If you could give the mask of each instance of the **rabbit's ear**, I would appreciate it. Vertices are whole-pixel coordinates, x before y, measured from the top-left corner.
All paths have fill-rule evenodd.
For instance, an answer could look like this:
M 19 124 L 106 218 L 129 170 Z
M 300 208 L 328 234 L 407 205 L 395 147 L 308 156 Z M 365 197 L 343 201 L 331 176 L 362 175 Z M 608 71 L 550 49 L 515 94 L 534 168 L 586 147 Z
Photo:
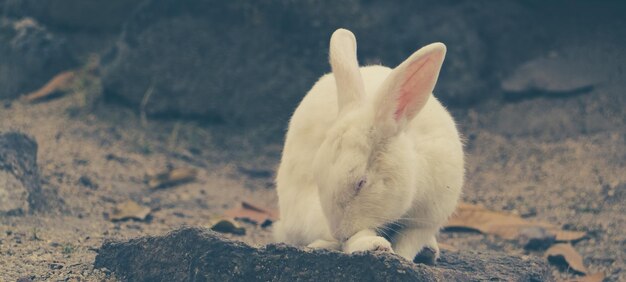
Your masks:
M 446 48 L 444 44 L 440 43 L 433 43 L 422 48 L 414 53 L 406 60 L 393 70 L 383 83 L 379 89 L 376 97 L 374 106 L 376 113 L 375 119 L 376 125 L 386 132 L 386 134 L 395 134 L 402 130 L 420 111 L 428 100 L 436 84 L 446 52 Z
M 329 52 L 330 62 L 337 86 L 339 113 L 352 106 L 364 96 L 364 84 L 360 72 L 356 52 L 356 40 L 354 34 L 348 30 L 344 29 L 338 29 L 331 35 Z

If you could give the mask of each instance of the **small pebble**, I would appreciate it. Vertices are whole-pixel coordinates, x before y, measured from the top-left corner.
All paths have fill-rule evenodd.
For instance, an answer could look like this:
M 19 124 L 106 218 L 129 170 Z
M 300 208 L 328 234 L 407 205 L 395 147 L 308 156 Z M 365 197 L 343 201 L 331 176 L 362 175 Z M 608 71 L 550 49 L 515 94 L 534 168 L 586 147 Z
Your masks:
M 89 177 L 84 175 L 79 178 L 79 184 L 83 186 L 92 189 L 97 189 L 98 187 L 98 185 L 94 183 L 92 179 Z
M 543 250 L 549 247 L 555 242 L 556 236 L 547 232 L 544 228 L 538 227 L 529 227 L 521 230 L 519 236 L 519 243 L 527 250 Z
M 50 263 L 49 266 L 50 269 L 58 270 L 63 268 L 64 266 L 63 264 L 57 263 Z

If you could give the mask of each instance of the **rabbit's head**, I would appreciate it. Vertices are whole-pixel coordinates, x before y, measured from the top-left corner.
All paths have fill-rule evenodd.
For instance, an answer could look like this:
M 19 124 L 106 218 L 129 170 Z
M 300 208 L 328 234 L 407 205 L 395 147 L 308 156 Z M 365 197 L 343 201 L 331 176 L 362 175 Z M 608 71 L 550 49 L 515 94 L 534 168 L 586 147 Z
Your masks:
M 360 230 L 381 228 L 387 223 L 398 220 L 410 208 L 419 184 L 426 180 L 416 178 L 416 170 L 424 160 L 417 156 L 411 141 L 404 132 L 408 124 L 421 110 L 429 98 L 437 80 L 446 50 L 443 44 L 435 43 L 422 48 L 393 70 L 370 98 L 366 98 L 364 85 L 359 68 L 356 55 L 356 41 L 354 36 L 349 30 L 339 29 L 333 33 L 330 43 L 330 61 L 337 88 L 338 116 L 328 132 L 316 155 L 314 162 L 314 174 L 317 182 L 322 207 L 332 233 L 339 240 L 345 240 Z

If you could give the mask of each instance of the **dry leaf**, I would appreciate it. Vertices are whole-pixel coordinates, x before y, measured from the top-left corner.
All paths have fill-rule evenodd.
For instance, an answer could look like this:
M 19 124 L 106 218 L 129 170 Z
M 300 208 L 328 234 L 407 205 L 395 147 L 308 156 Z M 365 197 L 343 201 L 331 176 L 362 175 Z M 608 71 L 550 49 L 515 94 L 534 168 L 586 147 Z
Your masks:
M 482 206 L 460 203 L 455 213 L 446 225 L 446 228 L 457 228 L 475 230 L 487 234 L 492 234 L 497 235 L 506 239 L 513 239 L 517 237 L 521 229 L 525 227 L 532 227 L 536 225 L 529 222 L 519 216 L 488 210 Z
M 24 96 L 23 99 L 28 102 L 32 102 L 38 100 L 48 97 L 58 92 L 67 90 L 77 74 L 73 71 L 67 71 L 59 74 L 54 77 L 42 87 L 39 89 Z
M 211 229 L 218 232 L 223 233 L 229 233 L 237 235 L 245 235 L 246 231 L 246 229 L 240 226 L 239 225 L 239 224 L 232 220 L 228 219 L 218 219 L 220 220 L 215 220 L 211 225 Z
M 156 189 L 180 184 L 192 181 L 196 179 L 197 173 L 197 169 L 183 167 L 181 168 L 176 168 L 157 174 L 153 176 L 149 176 L 148 182 L 148 186 L 152 189 Z
M 605 277 L 604 273 L 599 272 L 592 274 L 583 276 L 570 279 L 564 280 L 564 282 L 601 282 L 603 281 Z
M 460 203 L 455 213 L 450 219 L 445 227 L 449 229 L 465 229 L 474 230 L 486 234 L 493 234 L 509 240 L 517 238 L 522 230 L 526 228 L 530 228 L 539 227 L 544 229 L 549 233 L 555 235 L 557 241 L 573 241 L 581 239 L 585 236 L 585 232 L 563 231 L 558 227 L 549 223 L 528 221 L 516 215 L 507 213 L 492 211 L 478 205 L 473 205 L 465 203 Z
M 582 256 L 569 244 L 562 243 L 560 244 L 556 244 L 551 247 L 545 252 L 545 256 L 548 260 L 551 263 L 558 266 L 563 266 L 575 271 L 577 273 L 582 274 L 586 274 L 587 270 L 584 265 Z
M 142 221 L 146 219 L 149 214 L 150 214 L 151 210 L 149 207 L 142 206 L 135 202 L 131 200 L 124 202 L 119 204 L 114 208 L 112 213 L 109 218 L 112 221 L 119 221 L 131 219 Z
M 552 230 L 556 237 L 556 241 L 563 242 L 572 242 L 577 241 L 585 237 L 586 236 L 586 232 L 578 231 L 556 230 Z
M 459 250 L 454 246 L 447 244 L 439 242 L 437 243 L 440 250 L 453 251 L 455 252 Z
M 257 206 L 245 201 L 241 202 L 241 206 L 227 211 L 225 213 L 226 216 L 241 220 L 249 221 L 256 224 L 260 224 L 263 228 L 264 227 L 269 225 L 277 219 L 277 213 Z

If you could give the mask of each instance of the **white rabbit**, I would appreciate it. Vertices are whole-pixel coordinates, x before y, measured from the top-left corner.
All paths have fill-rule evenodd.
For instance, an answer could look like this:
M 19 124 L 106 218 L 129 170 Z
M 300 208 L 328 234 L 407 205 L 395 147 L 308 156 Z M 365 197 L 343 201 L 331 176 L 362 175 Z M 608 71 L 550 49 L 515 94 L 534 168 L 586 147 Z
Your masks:
M 393 70 L 382 66 L 359 67 L 356 54 L 356 39 L 349 30 L 339 29 L 333 33 L 330 42 L 330 61 L 333 73 L 324 75 L 313 87 L 297 108 L 290 122 L 282 157 L 276 180 L 281 220 L 274 225 L 275 241 L 312 247 L 337 249 L 348 253 L 368 250 L 393 252 L 411 261 L 425 246 L 438 257 L 439 253 L 435 235 L 453 212 L 460 196 L 464 177 L 464 158 L 462 142 L 452 117 L 432 94 L 446 53 L 445 44 L 434 43 L 422 48 Z

